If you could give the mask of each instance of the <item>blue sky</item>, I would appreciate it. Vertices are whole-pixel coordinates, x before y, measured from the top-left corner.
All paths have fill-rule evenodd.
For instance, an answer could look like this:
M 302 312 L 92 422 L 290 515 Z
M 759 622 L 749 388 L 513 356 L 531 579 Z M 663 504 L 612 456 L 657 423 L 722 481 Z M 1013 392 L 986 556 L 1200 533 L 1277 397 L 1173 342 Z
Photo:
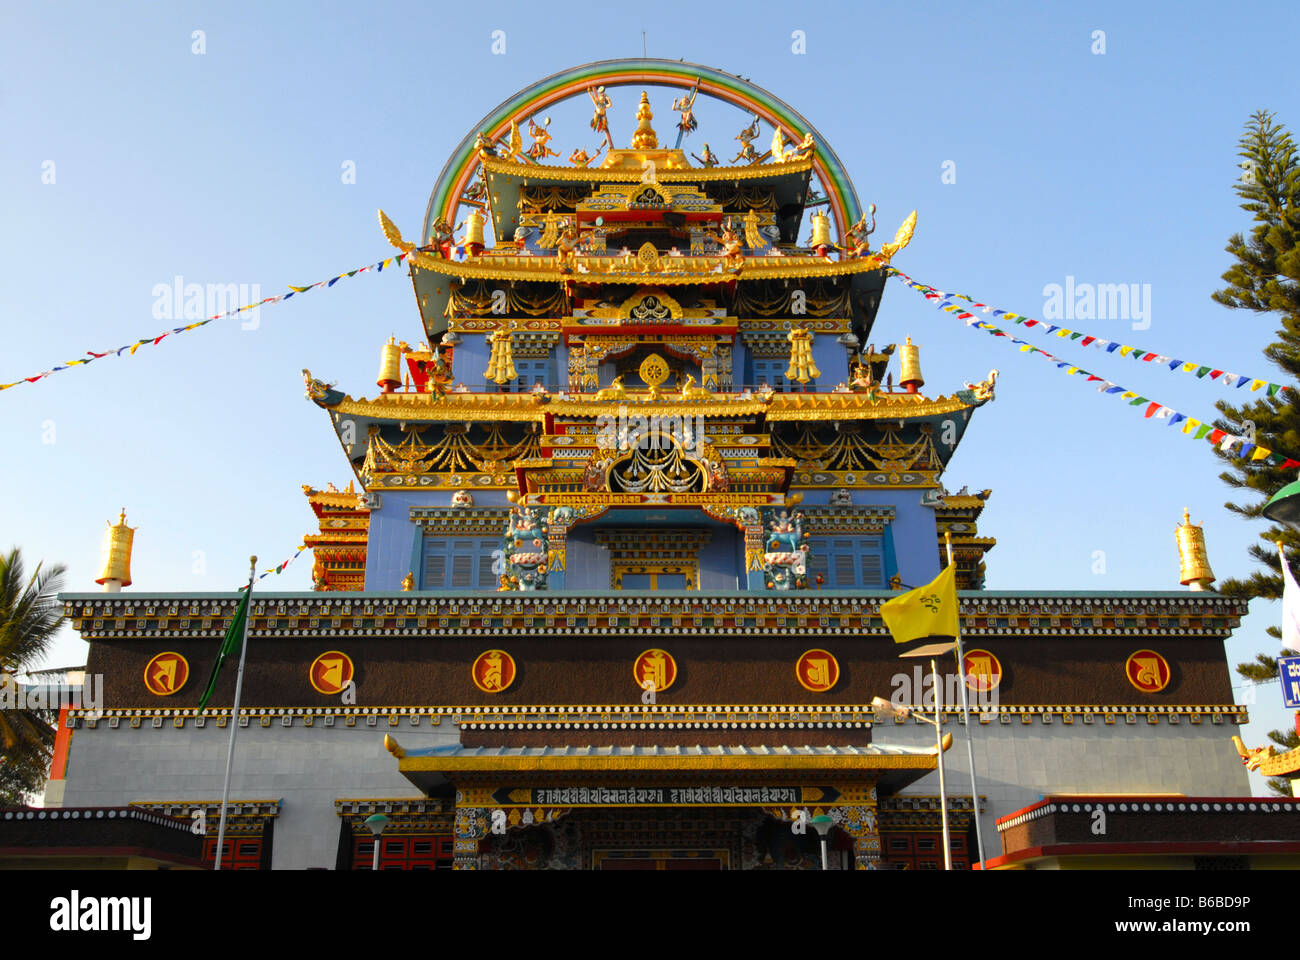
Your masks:
M 1260 356 L 1276 324 L 1214 305 L 1229 234 L 1249 227 L 1232 191 L 1240 127 L 1257 107 L 1300 130 L 1300 96 L 1288 58 L 1260 54 L 1266 40 L 1296 26 L 1292 4 L 1256 3 L 1247 18 L 1214 5 L 871 3 L 775 4 L 658 4 L 567 14 L 536 4 L 362 6 L 277 4 L 10 5 L 0 17 L 1 198 L 0 383 L 179 325 L 154 318 L 155 286 L 174 282 L 259 285 L 263 297 L 371 262 L 389 252 L 374 219 L 382 206 L 409 235 L 418 230 L 432 185 L 449 151 L 493 105 L 543 76 L 586 61 L 641 55 L 678 57 L 748 76 L 803 112 L 845 159 L 863 203 L 878 203 L 882 237 L 918 208 L 917 236 L 897 264 L 916 278 L 1018 312 L 1041 317 L 1047 283 L 1149 283 L 1150 329 L 1135 331 L 1127 318 L 1075 322 L 1091 333 L 1260 377 L 1279 376 Z M 385 271 L 264 309 L 254 331 L 234 319 L 0 394 L 0 440 L 12 466 L 0 478 L 4 543 L 69 567 L 69 589 L 93 589 L 103 525 L 124 505 L 136 533 L 135 590 L 226 590 L 240 581 L 252 552 L 270 566 L 290 555 L 313 524 L 299 487 L 349 479 L 324 414 L 302 398 L 301 367 L 358 395 L 371 395 L 382 340 L 420 335 L 408 279 Z M 1210 449 L 985 334 L 969 330 L 893 282 L 883 302 L 873 339 L 920 342 L 928 394 L 946 393 L 999 368 L 998 399 L 978 413 L 946 477 L 949 486 L 994 489 L 980 528 L 1000 541 L 989 557 L 990 589 L 1148 590 L 1178 588 L 1173 530 L 1185 505 L 1206 528 L 1211 560 L 1220 578 L 1250 571 L 1246 548 L 1260 531 L 1222 509 L 1228 496 Z M 1090 369 L 1197 418 L 1207 419 L 1226 388 L 1044 339 Z M 1277 607 L 1259 601 L 1228 648 L 1233 663 L 1275 646 L 1263 634 Z M 691 146 L 729 144 L 746 119 L 733 109 L 710 110 Z M 1290 721 L 1275 685 L 1260 689 L 1248 741 Z M 551 130 L 564 153 L 592 141 L 581 111 L 558 111 Z M 633 94 L 617 91 L 612 115 L 617 139 L 632 127 Z M 266 588 L 308 589 L 307 555 Z M 50 663 L 81 663 L 85 647 L 68 633 Z M 660 133 L 670 128 L 668 96 L 657 95 Z M 506 31 L 506 54 L 491 55 L 492 31 Z M 806 54 L 792 53 L 793 31 L 805 32 Z M 357 182 L 341 182 L 350 160 Z

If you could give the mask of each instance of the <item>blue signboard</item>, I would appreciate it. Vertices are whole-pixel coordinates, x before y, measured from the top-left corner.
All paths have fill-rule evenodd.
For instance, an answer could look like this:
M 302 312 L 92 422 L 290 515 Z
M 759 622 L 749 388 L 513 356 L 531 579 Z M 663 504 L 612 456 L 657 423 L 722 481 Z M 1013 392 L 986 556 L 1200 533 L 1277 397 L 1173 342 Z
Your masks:
M 1289 709 L 1300 709 L 1300 656 L 1294 657 L 1282 657 L 1277 660 L 1281 682 L 1284 706 Z

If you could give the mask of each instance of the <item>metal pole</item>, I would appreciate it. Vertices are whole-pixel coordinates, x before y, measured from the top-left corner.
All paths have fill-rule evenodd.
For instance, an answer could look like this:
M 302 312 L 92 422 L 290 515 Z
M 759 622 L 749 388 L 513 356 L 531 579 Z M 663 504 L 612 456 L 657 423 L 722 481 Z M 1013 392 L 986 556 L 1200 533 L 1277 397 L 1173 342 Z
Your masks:
M 232 770 L 234 746 L 238 723 L 238 715 L 241 696 L 247 643 L 249 614 L 250 610 L 246 608 L 242 632 L 241 649 L 233 707 L 231 713 L 228 751 L 220 813 L 218 840 L 215 855 L 215 870 L 220 871 L 227 816 L 227 806 Z M 251 593 L 255 576 L 257 557 L 253 555 L 250 559 L 250 574 L 248 586 L 248 607 L 251 607 Z
M 828 870 L 827 849 L 828 851 L 828 838 L 825 834 L 820 837 L 821 859 L 823 872 L 824 871 Z
M 964 654 L 959 630 L 955 638 L 957 659 L 960 683 L 959 685 L 964 723 L 966 727 L 966 740 L 971 783 L 973 808 L 972 815 L 976 835 L 979 860 L 983 863 L 985 858 L 980 819 L 979 795 L 977 791 L 973 753 L 973 736 L 969 713 Z M 954 562 L 951 533 L 945 531 L 945 540 L 947 548 L 949 565 Z
M 940 788 L 942 828 L 944 851 L 944 870 L 952 870 L 950 837 L 946 795 L 946 789 L 942 737 L 942 714 L 941 710 L 942 698 L 936 658 L 931 657 L 931 663 L 935 702 L 935 717 L 937 760 Z
M 378 871 L 380 858 L 380 846 L 382 834 L 374 835 L 374 845 L 372 867 L 372 871 Z

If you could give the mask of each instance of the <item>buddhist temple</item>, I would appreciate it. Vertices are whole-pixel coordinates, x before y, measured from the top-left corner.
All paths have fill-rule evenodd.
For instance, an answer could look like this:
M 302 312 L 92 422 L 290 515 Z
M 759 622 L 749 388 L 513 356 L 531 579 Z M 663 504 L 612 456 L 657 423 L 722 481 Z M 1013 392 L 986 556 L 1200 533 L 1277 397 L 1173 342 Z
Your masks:
M 977 524 L 994 491 L 948 478 L 962 443 L 998 443 L 979 432 L 980 409 L 1013 387 L 985 369 L 945 385 L 923 375 L 926 354 L 950 347 L 892 321 L 886 297 L 890 269 L 925 223 L 903 196 L 862 205 L 843 162 L 809 120 L 769 91 L 702 64 L 636 58 L 589 64 L 549 77 L 490 110 L 447 159 L 421 223 L 407 211 L 381 212 L 374 238 L 407 255 L 416 309 L 355 346 L 380 365 L 301 373 L 325 443 L 342 446 L 335 480 L 303 477 L 313 592 L 253 592 L 240 714 L 232 715 L 236 671 L 226 668 L 205 711 L 196 708 L 240 594 L 165 594 L 130 581 L 128 536 L 102 591 L 64 594 L 66 613 L 91 647 L 86 671 L 105 676 L 103 710 L 65 709 L 49 796 L 68 808 L 134 810 L 205 824 L 202 857 L 212 863 L 230 723 L 238 725 L 225 856 L 235 868 L 340 869 L 382 869 L 820 869 L 816 818 L 827 817 L 830 869 L 942 869 L 945 857 L 937 763 L 944 761 L 952 867 L 1011 866 L 1070 856 L 1032 831 L 1078 832 L 1095 797 L 1249 798 L 1248 776 L 1231 737 L 1247 712 L 1235 703 L 1223 643 L 1246 612 L 1245 602 L 1216 594 L 1199 528 L 1167 544 L 1167 590 L 1141 592 L 985 590 L 997 540 Z M 922 715 L 936 708 L 927 670 L 900 657 L 879 608 L 900 591 L 931 582 L 950 561 L 956 564 L 965 662 L 941 661 L 940 737 Z M 734 128 L 702 130 L 693 106 L 700 95 L 734 107 Z M 568 130 L 541 120 L 553 104 L 590 101 L 591 124 Z M 1128 843 L 1161 835 L 1149 809 L 1145 829 L 1118 827 Z M 871 703 L 877 696 L 916 711 L 884 720 Z M 733 159 L 713 153 L 703 139 L 740 145 Z M 364 821 L 378 813 L 389 819 L 377 842 Z M 1211 843 L 1192 858 L 1241 856 Z

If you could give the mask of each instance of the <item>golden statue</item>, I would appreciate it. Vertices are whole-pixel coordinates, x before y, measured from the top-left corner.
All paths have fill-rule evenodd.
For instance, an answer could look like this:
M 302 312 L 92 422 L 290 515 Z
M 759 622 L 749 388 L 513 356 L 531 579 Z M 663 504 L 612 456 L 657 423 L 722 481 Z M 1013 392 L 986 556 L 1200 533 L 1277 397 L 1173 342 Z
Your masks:
M 695 386 L 695 379 L 693 375 L 688 375 L 685 381 L 681 386 L 682 400 L 709 400 L 713 399 L 713 394 L 704 386 Z
M 790 363 L 785 375 L 786 379 L 803 384 L 818 378 L 820 373 L 813 360 L 812 351 L 812 335 L 806 328 L 793 326 L 787 335 L 790 346 Z
M 556 250 L 557 268 L 562 272 L 567 273 L 572 271 L 576 258 L 577 251 L 585 244 L 585 240 L 579 238 L 577 230 L 573 223 L 568 222 L 556 242 Z
M 413 571 L 408 571 L 408 574 L 401 580 L 401 590 L 404 592 L 411 592 L 414 588 L 414 582 Z
M 722 235 L 718 236 L 710 231 L 703 231 L 703 235 L 717 243 L 722 247 L 722 256 L 727 270 L 739 270 L 743 264 L 744 260 L 741 238 L 736 232 L 730 220 L 724 222 Z
M 996 380 L 999 374 L 997 369 L 991 370 L 987 379 L 977 384 L 965 383 L 965 387 L 973 393 L 977 401 L 986 401 L 994 399 L 994 391 Z
M 628 395 L 623 383 L 624 375 L 620 374 L 614 378 L 610 386 L 599 390 L 595 396 L 595 400 L 605 402 L 605 401 L 622 400 L 626 399 Z

